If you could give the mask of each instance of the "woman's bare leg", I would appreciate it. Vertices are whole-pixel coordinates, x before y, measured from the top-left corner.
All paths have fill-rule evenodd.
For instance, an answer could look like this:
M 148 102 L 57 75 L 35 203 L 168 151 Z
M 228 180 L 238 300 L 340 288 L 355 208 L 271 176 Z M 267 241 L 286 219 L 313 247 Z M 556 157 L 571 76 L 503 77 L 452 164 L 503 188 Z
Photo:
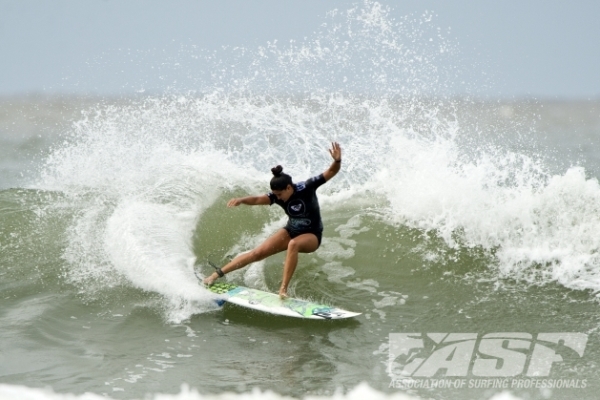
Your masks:
M 291 239 L 288 232 L 284 229 L 280 229 L 274 234 L 268 238 L 260 245 L 254 249 L 246 253 L 241 254 L 237 256 L 223 267 L 221 269 L 224 274 L 244 267 L 253 262 L 259 261 L 272 255 L 280 252 L 286 250 Z M 209 285 L 213 283 L 219 276 L 215 271 L 214 273 L 204 279 L 203 283 Z
M 311 233 L 307 233 L 298 236 L 293 239 L 289 240 L 287 247 L 287 253 L 284 265 L 282 283 L 279 291 L 279 295 L 282 299 L 287 297 L 287 291 L 289 283 L 295 271 L 297 265 L 299 253 L 310 253 L 315 251 L 319 246 L 317 236 Z

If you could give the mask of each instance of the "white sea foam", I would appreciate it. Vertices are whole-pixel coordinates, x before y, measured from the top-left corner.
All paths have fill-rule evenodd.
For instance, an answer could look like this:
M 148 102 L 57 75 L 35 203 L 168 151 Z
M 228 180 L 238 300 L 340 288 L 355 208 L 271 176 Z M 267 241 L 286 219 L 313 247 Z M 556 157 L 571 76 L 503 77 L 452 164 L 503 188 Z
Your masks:
M 199 217 L 229 184 L 223 173 L 235 176 L 242 187 L 253 179 L 243 169 L 233 166 L 217 151 L 207 151 L 196 146 L 183 149 L 177 128 L 183 126 L 183 121 L 172 120 L 180 124 L 163 131 L 165 120 L 160 115 L 161 105 L 143 116 L 128 108 L 110 108 L 98 111 L 101 115 L 91 120 L 82 120 L 76 124 L 72 142 L 62 146 L 50 156 L 42 176 L 42 187 L 61 190 L 72 197 L 77 210 L 74 220 L 68 231 L 69 242 L 63 256 L 69 264 L 67 280 L 83 288 L 84 295 L 90 295 L 124 283 L 140 289 L 162 295 L 167 301 L 167 320 L 178 321 L 187 318 L 192 314 L 212 308 L 211 295 L 199 286 L 193 273 L 195 258 L 191 245 L 191 239 Z M 144 128 L 144 120 L 153 118 L 160 127 Z
M 218 395 L 202 394 L 187 385 L 183 385 L 179 394 L 154 394 L 143 397 L 146 399 L 159 400 L 256 400 L 292 400 L 292 397 L 280 395 L 271 391 L 263 391 L 256 389 L 250 392 L 238 394 L 232 393 L 223 393 Z M 37 389 L 21 386 L 0 384 L 0 400 L 92 400 L 111 399 L 111 396 L 86 393 L 81 395 L 57 393 L 47 389 Z M 363 383 L 346 393 L 339 392 L 331 396 L 306 395 L 300 399 L 307 400 L 362 400 L 366 399 L 375 400 L 420 400 L 418 396 L 401 393 L 385 394 L 370 387 Z M 504 392 L 489 396 L 482 397 L 482 399 L 499 400 L 520 400 L 508 392 Z

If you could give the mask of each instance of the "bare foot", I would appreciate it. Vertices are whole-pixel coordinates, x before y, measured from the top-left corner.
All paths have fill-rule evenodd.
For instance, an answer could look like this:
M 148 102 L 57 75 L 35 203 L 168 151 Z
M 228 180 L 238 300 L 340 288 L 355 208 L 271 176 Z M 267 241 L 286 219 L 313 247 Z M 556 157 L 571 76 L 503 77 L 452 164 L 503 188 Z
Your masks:
M 287 291 L 286 289 L 281 288 L 279 291 L 279 295 L 280 299 L 284 300 L 288 298 Z

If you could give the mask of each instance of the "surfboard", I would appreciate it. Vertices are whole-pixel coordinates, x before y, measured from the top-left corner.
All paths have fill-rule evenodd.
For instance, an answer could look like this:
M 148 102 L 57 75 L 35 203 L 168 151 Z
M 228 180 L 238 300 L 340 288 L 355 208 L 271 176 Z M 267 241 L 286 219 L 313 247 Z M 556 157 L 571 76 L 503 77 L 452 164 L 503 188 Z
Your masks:
M 219 283 L 206 287 L 212 292 L 219 295 L 221 305 L 225 302 L 227 302 L 251 309 L 266 312 L 271 314 L 299 318 L 323 320 L 343 319 L 357 316 L 361 314 L 326 305 L 315 303 L 301 299 L 291 298 L 282 299 L 276 294 L 229 283 Z

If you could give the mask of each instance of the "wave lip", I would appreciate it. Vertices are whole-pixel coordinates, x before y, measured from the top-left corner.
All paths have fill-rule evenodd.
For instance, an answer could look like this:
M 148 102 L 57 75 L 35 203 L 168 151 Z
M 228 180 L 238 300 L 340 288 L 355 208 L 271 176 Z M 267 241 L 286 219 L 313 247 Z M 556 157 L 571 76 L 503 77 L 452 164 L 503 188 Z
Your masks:
M 551 174 L 542 161 L 526 155 L 503 150 L 480 154 L 474 159 L 465 158 L 462 150 L 453 139 L 439 137 L 431 141 L 409 140 L 400 136 L 391 141 L 395 149 L 391 152 L 387 167 L 378 178 L 390 204 L 390 219 L 426 231 L 434 231 L 451 248 L 480 248 L 489 252 L 498 268 L 498 277 L 513 279 L 539 285 L 556 282 L 570 289 L 600 291 L 600 286 L 600 240 L 596 234 L 600 228 L 600 186 L 596 178 L 587 178 L 583 167 L 571 167 L 563 174 Z

